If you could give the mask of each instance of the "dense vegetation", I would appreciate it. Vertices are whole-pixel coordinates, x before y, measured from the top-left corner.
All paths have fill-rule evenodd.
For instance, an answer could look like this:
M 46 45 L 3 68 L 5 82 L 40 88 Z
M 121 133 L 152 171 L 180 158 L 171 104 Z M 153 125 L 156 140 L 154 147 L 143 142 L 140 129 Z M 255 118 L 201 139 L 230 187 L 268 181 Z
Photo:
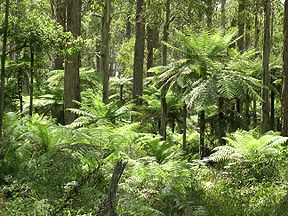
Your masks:
M 288 216 L 288 18 L 288 0 L 131 0 L 1 0 L 0 5 L 1 23 L 0 133 L 0 215 L 44 215 L 133 215 L 240 216 L 244 215 L 259 216 L 269 215 Z

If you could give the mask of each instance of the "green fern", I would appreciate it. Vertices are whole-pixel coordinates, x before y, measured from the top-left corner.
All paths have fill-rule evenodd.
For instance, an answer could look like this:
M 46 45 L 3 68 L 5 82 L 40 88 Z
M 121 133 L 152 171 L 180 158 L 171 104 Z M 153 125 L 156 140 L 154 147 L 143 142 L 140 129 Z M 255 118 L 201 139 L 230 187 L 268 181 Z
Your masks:
M 222 146 L 214 148 L 214 153 L 207 158 L 206 159 L 217 162 L 222 161 L 246 160 L 251 161 L 263 158 L 267 156 L 281 156 L 282 152 L 282 145 L 287 142 L 288 138 L 274 135 L 267 134 L 259 138 L 254 136 L 253 132 L 238 131 L 230 136 L 225 138 L 227 142 L 227 146 Z

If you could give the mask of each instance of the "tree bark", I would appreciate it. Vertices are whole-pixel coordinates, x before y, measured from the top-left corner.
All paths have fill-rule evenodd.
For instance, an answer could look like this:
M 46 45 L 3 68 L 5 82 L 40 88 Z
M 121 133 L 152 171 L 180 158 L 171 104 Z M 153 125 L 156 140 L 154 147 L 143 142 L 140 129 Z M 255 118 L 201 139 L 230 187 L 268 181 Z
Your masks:
M 254 47 L 257 51 L 258 50 L 259 42 L 259 31 L 260 33 L 259 24 L 259 14 L 260 0 L 256 0 L 255 5 L 255 22 L 254 20 L 255 25 L 254 30 L 255 28 L 254 37 Z M 255 100 L 253 100 L 253 127 L 257 127 L 257 101 Z
M 126 23 L 126 37 L 127 39 L 131 39 L 132 35 L 132 29 L 131 25 L 132 27 L 131 21 L 130 14 L 127 18 Z
M 270 93 L 270 124 L 271 128 L 269 129 L 275 130 L 275 95 L 276 97 L 275 92 L 273 86 L 274 88 L 275 75 L 275 71 L 273 68 L 271 71 L 271 77 L 270 86 L 272 87 Z M 274 7 L 272 3 L 271 4 L 271 31 L 270 46 L 270 50 L 272 47 L 273 38 L 274 28 Z
M 227 0 L 221 0 L 221 26 L 224 31 L 226 28 L 226 6 Z
M 128 162 L 124 162 L 121 160 L 119 161 L 118 161 L 114 169 L 111 181 L 110 181 L 108 197 L 105 199 L 97 214 L 97 216 L 106 216 L 107 214 L 111 216 L 116 216 L 118 215 L 116 211 L 116 198 L 118 187 L 119 182 L 122 175 Z
M 104 9 L 104 13 L 102 19 L 102 34 L 101 38 L 102 42 L 102 49 L 101 58 L 102 62 L 101 64 L 102 68 L 103 88 L 102 94 L 102 99 L 103 103 L 108 104 L 109 102 L 109 88 L 110 70 L 109 66 L 110 62 L 110 33 L 111 13 L 111 0 L 105 0 Z
M 284 21 L 284 40 L 283 59 L 284 64 L 283 66 L 282 79 L 282 83 L 281 102 L 281 135 L 284 136 L 288 136 L 288 93 L 287 95 L 288 89 L 288 0 L 285 0 L 285 4 Z
M 185 104 L 183 108 L 183 139 L 182 148 L 185 152 L 187 149 L 187 105 Z
M 23 90 L 22 79 L 22 71 L 20 67 L 17 71 L 17 83 L 18 93 L 19 105 L 19 109 L 20 113 L 23 113 L 23 98 L 22 94 Z
M 251 15 L 250 6 L 247 5 L 246 7 L 245 16 L 245 25 L 246 23 L 245 32 L 245 50 L 248 50 L 250 48 L 251 44 L 251 17 L 252 19 Z
M 224 105 L 225 103 L 223 98 L 221 96 L 218 100 L 218 129 L 219 141 L 220 145 L 225 145 L 225 139 L 222 138 L 224 138 L 226 134 L 225 133 L 225 127 L 223 123 L 222 124 L 224 117 Z
M 213 4 L 213 0 L 208 0 L 206 1 L 207 3 L 206 15 L 207 17 L 207 26 L 208 30 L 210 30 L 211 32 L 213 25 L 213 10 L 214 12 Z
M 266 0 L 264 6 L 264 12 L 265 16 L 264 23 L 264 29 L 263 50 L 263 69 L 262 80 L 263 84 L 266 88 L 262 88 L 262 112 L 261 125 L 262 133 L 264 133 L 270 130 L 269 114 L 270 110 L 269 97 L 269 89 L 266 87 L 270 87 L 270 77 L 269 70 L 270 50 L 270 40 L 271 36 L 270 29 L 271 6 L 271 0 Z
M 237 43 L 238 49 L 240 52 L 244 52 L 244 38 L 245 22 L 244 23 L 245 17 L 245 0 L 238 0 L 238 37 L 240 37 Z
M 238 49 L 241 53 L 244 52 L 245 49 L 244 44 L 244 38 L 245 24 L 244 19 L 245 21 L 245 0 L 238 0 L 238 34 L 239 40 L 238 38 L 237 45 Z M 241 114 L 242 112 L 241 105 L 241 101 L 242 100 L 238 99 L 236 101 L 236 111 Z
M 166 140 L 167 133 L 166 130 L 167 126 L 168 108 L 166 100 L 166 94 L 163 89 L 161 92 L 161 111 L 160 130 L 160 135 L 164 138 L 162 139 Z M 166 0 L 166 6 L 165 4 L 166 10 L 166 14 L 165 23 L 163 31 L 163 40 L 164 42 L 168 42 L 169 35 L 170 13 L 171 15 L 171 2 L 170 0 Z M 162 46 L 162 62 L 163 66 L 166 66 L 167 64 L 167 47 L 164 43 Z
M 254 38 L 255 40 L 254 45 L 255 49 L 257 49 L 259 44 L 259 36 L 260 32 L 259 23 L 259 13 L 260 3 L 259 1 L 261 0 L 256 0 L 255 7 L 255 33 Z
M 63 30 L 66 31 L 66 0 L 55 0 L 55 6 L 54 4 L 55 10 L 56 22 L 63 27 Z M 55 57 L 54 62 L 54 69 L 57 70 L 64 70 L 64 59 L 61 55 L 57 54 Z
M 30 84 L 29 89 L 30 87 L 29 93 L 30 91 L 30 97 L 29 112 L 29 116 L 32 117 L 33 111 L 33 105 L 34 89 L 34 59 L 35 61 L 34 50 L 33 45 L 29 45 L 31 46 L 30 49 Z
M 253 127 L 257 127 L 257 101 L 255 100 L 253 100 Z
M 153 67 L 154 63 L 154 44 L 155 40 L 154 36 L 155 32 L 153 31 L 155 31 L 155 27 L 153 26 L 148 26 L 147 29 L 147 70 L 148 70 Z M 148 74 L 147 76 L 149 76 Z
M 5 71 L 6 55 L 7 45 L 8 27 L 9 9 L 10 2 L 11 1 L 7 0 L 4 2 L 6 3 L 5 8 L 5 19 L 3 29 L 3 40 L 2 47 L 1 66 L 1 74 L 0 79 L 1 83 L 0 88 L 0 142 L 3 138 L 3 121 L 5 105 L 5 75 L 6 77 Z M 2 152 L 0 152 L 1 156 L 2 154 Z
M 199 115 L 199 121 L 200 135 L 200 139 L 199 152 L 199 156 L 201 160 L 205 155 L 204 153 L 205 149 L 205 112 L 203 109 L 201 112 L 200 110 L 198 117 Z
M 64 85 L 64 104 L 65 120 L 65 124 L 69 124 L 73 122 L 77 117 L 77 115 L 68 111 L 67 108 L 77 108 L 78 106 L 73 100 L 80 101 L 80 77 L 79 73 L 80 63 L 80 54 L 74 54 L 66 58 L 65 64 Z M 67 31 L 70 31 L 76 39 L 80 35 L 81 19 L 81 0 L 67 0 Z
M 142 103 L 141 97 L 143 93 L 143 76 L 144 68 L 143 70 L 144 62 L 145 38 L 145 18 L 144 14 L 145 0 L 137 0 L 136 19 L 136 37 L 134 53 L 134 58 L 133 79 L 133 100 L 134 98 L 136 104 L 141 105 Z

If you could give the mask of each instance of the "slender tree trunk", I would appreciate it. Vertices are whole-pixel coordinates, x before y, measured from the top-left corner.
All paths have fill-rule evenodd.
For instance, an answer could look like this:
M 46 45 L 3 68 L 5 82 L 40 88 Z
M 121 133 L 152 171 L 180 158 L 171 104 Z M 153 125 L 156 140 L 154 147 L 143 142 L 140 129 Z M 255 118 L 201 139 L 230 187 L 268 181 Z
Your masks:
M 226 28 L 226 6 L 227 0 L 221 0 L 221 26 L 224 31 Z
M 271 101 L 270 100 L 271 104 L 271 113 L 270 117 L 271 127 L 272 130 L 275 130 L 275 93 L 273 89 L 272 88 L 270 97 Z
M 287 95 L 288 89 L 288 0 L 285 0 L 285 4 L 284 21 L 284 42 L 283 57 L 284 67 L 283 65 L 282 80 L 282 84 L 281 103 L 281 135 L 284 136 L 288 136 L 288 93 Z
M 219 141 L 220 145 L 224 145 L 225 144 L 225 140 L 222 138 L 224 138 L 226 134 L 225 133 L 225 127 L 223 123 L 224 115 L 224 100 L 221 96 L 218 100 L 218 129 Z
M 275 92 L 273 88 L 273 83 L 275 80 L 275 75 L 276 75 L 274 70 L 272 68 L 271 73 L 271 80 L 270 84 L 272 88 L 271 87 L 270 96 L 270 120 L 271 128 L 269 129 L 275 130 Z M 270 50 L 272 47 L 273 38 L 274 28 L 274 7 L 272 2 L 271 5 L 271 31 L 270 46 Z
M 269 63 L 270 55 L 270 37 L 271 35 L 270 30 L 270 26 L 271 6 L 271 0 L 266 0 L 264 6 L 264 12 L 265 16 L 264 25 L 264 29 L 263 50 L 263 68 L 262 81 L 264 86 L 269 87 L 270 85 Z M 270 110 L 269 95 L 269 89 L 263 87 L 262 92 L 262 112 L 261 125 L 262 133 L 264 133 L 270 130 L 269 115 Z
M 245 108 L 244 106 L 245 110 L 245 129 L 248 130 L 249 130 L 251 121 L 250 112 L 250 106 L 251 102 L 249 97 L 247 94 L 245 105 L 244 104 Z
M 248 5 L 246 6 L 245 21 L 246 25 L 245 32 L 245 50 L 248 50 L 251 46 L 251 22 L 252 18 L 251 15 L 250 6 Z
M 109 191 L 108 196 L 104 201 L 101 206 L 97 214 L 97 216 L 106 216 L 108 215 L 113 216 L 117 216 L 116 207 L 117 202 L 116 197 L 118 189 L 118 185 L 122 175 L 128 162 L 124 162 L 121 160 L 119 161 L 118 161 L 114 169 L 113 173 L 112 178 L 109 185 Z
M 169 34 L 170 14 L 171 16 L 171 0 L 166 0 L 166 6 L 165 4 L 166 10 L 166 14 L 165 23 L 163 31 L 163 39 L 161 39 L 165 42 L 168 42 Z M 166 66 L 167 64 L 167 47 L 168 46 L 164 45 L 162 47 L 162 62 L 163 66 Z
M 80 101 L 80 77 L 79 73 L 80 65 L 80 54 L 74 54 L 66 58 L 65 64 L 64 85 L 64 104 L 65 120 L 65 124 L 69 124 L 73 122 L 77 117 L 77 115 L 68 111 L 67 108 L 76 108 L 77 104 L 73 100 Z M 76 39 L 80 35 L 81 17 L 81 0 L 67 0 L 67 31 L 70 31 Z
M 245 21 L 245 0 L 238 0 L 238 34 L 239 40 L 238 38 L 237 45 L 238 49 L 241 53 L 244 52 L 245 49 L 244 44 L 244 38 L 245 24 L 244 19 Z M 238 99 L 236 101 L 236 111 L 241 114 L 242 113 L 241 106 L 241 101 L 242 100 Z
M 103 92 L 102 90 L 103 96 L 103 103 L 108 104 L 109 102 L 109 87 L 110 71 L 109 67 L 110 61 L 110 32 L 111 12 L 111 0 L 105 0 L 104 8 L 104 12 L 102 20 L 102 51 L 101 55 L 102 63 L 101 62 L 102 68 L 103 88 Z
M 257 101 L 255 100 L 253 100 L 253 127 L 257 127 Z
M 205 155 L 205 112 L 203 109 L 202 112 L 201 110 L 199 114 L 198 118 L 199 116 L 199 121 L 200 135 L 200 139 L 199 152 L 199 156 L 201 160 Z
M 245 49 L 244 44 L 244 40 L 245 22 L 245 0 L 238 0 L 238 36 L 240 37 L 237 43 L 238 49 L 240 52 L 244 52 Z
M 30 98 L 29 113 L 30 117 L 32 117 L 33 111 L 33 105 L 34 89 L 34 62 L 35 58 L 34 53 L 33 45 L 31 45 L 30 50 L 30 87 L 29 85 L 30 89 Z
M 210 30 L 212 30 L 213 24 L 213 10 L 214 12 L 213 4 L 213 0 L 207 0 L 207 7 L 206 11 L 207 21 L 207 28 Z
M 144 61 L 145 39 L 145 18 L 144 14 L 145 0 L 137 0 L 136 21 L 136 37 L 134 53 L 134 58 L 133 79 L 133 99 L 135 99 L 135 103 L 140 105 L 142 102 L 141 97 L 143 93 L 143 83 Z
M 2 140 L 3 136 L 3 121 L 5 105 L 5 76 L 6 76 L 5 72 L 6 54 L 7 45 L 8 27 L 9 9 L 9 5 L 10 1 L 9 0 L 5 0 L 6 5 L 5 6 L 5 19 L 3 29 L 3 40 L 2 47 L 1 66 L 1 74 L 0 79 L 1 83 L 0 88 L 0 141 Z M 2 156 L 2 154 L 4 153 L 0 152 Z
M 120 93 L 119 97 L 120 95 L 120 100 L 121 104 L 124 104 L 124 85 L 120 85 Z
M 259 26 L 259 14 L 260 0 L 255 0 L 255 22 L 254 20 L 255 25 L 254 30 L 255 28 L 254 37 L 254 47 L 257 51 L 258 50 L 259 42 L 259 35 L 260 31 Z M 257 101 L 255 100 L 253 100 L 253 127 L 257 127 Z
M 23 90 L 22 81 L 22 70 L 19 68 L 17 71 L 17 83 L 18 91 L 19 105 L 19 109 L 20 113 L 23 113 L 23 98 L 22 94 Z
M 147 70 L 148 70 L 153 67 L 154 63 L 154 39 L 155 41 L 154 34 L 154 30 L 155 32 L 154 26 L 148 26 L 147 29 Z
M 98 73 L 101 73 L 101 67 L 102 69 L 101 62 L 101 45 L 98 39 L 96 42 L 96 69 Z
M 183 139 L 182 148 L 185 152 L 187 149 L 187 105 L 185 104 L 183 108 Z
M 62 26 L 64 31 L 66 30 L 66 0 L 55 0 L 55 6 L 54 4 L 55 9 L 56 21 L 58 24 Z M 64 58 L 60 55 L 57 54 L 55 57 L 54 62 L 54 69 L 57 70 L 64 70 Z
M 127 39 L 131 39 L 132 35 L 132 29 L 131 25 L 132 27 L 131 20 L 130 14 L 127 18 L 126 23 L 126 35 Z
M 254 38 L 255 40 L 254 45 L 255 49 L 257 49 L 259 44 L 259 37 L 260 33 L 259 22 L 259 13 L 260 3 L 259 1 L 261 0 L 255 0 L 256 4 L 255 2 L 255 33 Z
M 166 94 L 163 89 L 161 92 L 161 111 L 160 130 L 160 135 L 164 138 L 162 139 L 166 140 L 166 136 L 167 134 L 166 130 L 167 126 L 168 108 L 166 100 Z M 164 42 L 168 42 L 169 34 L 169 28 L 171 9 L 171 4 L 170 0 L 166 0 L 166 16 L 165 23 L 163 31 L 163 40 Z M 163 66 L 166 66 L 167 64 L 167 47 L 168 46 L 164 45 L 162 47 L 162 62 Z

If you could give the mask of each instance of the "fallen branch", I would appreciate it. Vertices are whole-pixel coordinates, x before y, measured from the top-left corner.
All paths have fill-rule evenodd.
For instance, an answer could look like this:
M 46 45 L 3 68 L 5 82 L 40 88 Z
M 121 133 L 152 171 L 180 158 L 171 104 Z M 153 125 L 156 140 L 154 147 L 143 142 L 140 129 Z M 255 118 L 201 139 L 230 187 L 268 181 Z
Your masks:
M 128 162 L 124 162 L 121 160 L 119 161 L 118 161 L 114 169 L 111 181 L 110 181 L 108 197 L 105 199 L 97 215 L 98 216 L 105 216 L 108 214 L 111 216 L 117 216 L 116 209 L 115 211 L 116 203 L 116 196 L 118 188 L 118 185 L 121 177 Z

